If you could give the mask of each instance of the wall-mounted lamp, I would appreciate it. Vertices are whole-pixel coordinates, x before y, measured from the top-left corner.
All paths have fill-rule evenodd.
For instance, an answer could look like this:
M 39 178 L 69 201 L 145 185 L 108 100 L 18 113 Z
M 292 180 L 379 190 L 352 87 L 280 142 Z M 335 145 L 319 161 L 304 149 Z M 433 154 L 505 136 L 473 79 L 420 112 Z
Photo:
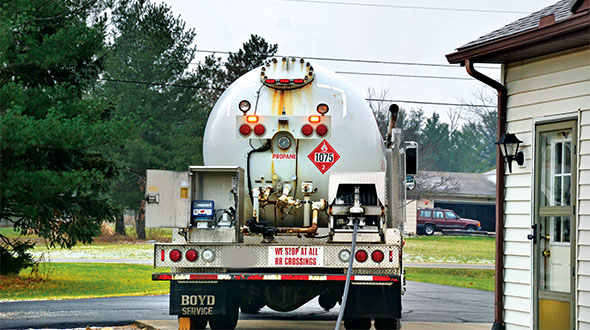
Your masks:
M 512 169 L 511 167 L 512 161 L 516 160 L 517 164 L 521 167 L 524 163 L 524 152 L 518 152 L 519 144 L 523 142 L 516 137 L 515 134 L 505 133 L 500 138 L 496 143 L 500 148 L 502 155 L 505 159 L 508 164 L 508 168 L 510 173 L 512 173 Z

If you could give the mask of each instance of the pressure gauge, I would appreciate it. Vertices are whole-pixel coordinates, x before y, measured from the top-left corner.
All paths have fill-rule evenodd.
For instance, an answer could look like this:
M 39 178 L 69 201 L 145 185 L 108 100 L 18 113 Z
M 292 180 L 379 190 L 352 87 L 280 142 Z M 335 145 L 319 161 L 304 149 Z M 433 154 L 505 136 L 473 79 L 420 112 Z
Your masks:
M 288 149 L 291 145 L 291 141 L 288 137 L 284 136 L 280 138 L 279 138 L 277 143 L 279 148 L 284 150 Z

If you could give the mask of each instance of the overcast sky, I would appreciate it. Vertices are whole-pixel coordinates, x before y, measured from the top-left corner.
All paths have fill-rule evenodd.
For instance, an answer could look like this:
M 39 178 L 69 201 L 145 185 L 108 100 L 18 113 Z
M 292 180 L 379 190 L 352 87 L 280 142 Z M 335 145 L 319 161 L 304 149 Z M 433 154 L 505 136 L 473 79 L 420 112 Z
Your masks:
M 167 0 L 173 11 L 187 21 L 187 27 L 195 29 L 197 50 L 237 51 L 251 34 L 258 34 L 271 43 L 277 43 L 279 55 L 430 64 L 448 64 L 445 55 L 468 42 L 553 3 L 558 0 L 498 0 L 492 1 L 454 0 Z M 427 102 L 460 103 L 466 101 L 476 102 L 473 94 L 486 87 L 468 75 L 461 66 L 443 67 L 419 65 L 374 64 L 343 61 L 310 60 L 335 71 L 420 76 L 454 77 L 466 79 L 447 79 L 343 74 L 364 97 L 369 87 L 379 90 L 388 90 L 388 99 Z M 445 119 L 450 105 L 425 105 L 406 103 L 398 103 L 405 109 L 422 107 L 428 115 L 436 110 Z M 496 79 L 500 79 L 498 66 L 485 65 L 482 72 Z M 208 53 L 197 53 L 198 61 Z

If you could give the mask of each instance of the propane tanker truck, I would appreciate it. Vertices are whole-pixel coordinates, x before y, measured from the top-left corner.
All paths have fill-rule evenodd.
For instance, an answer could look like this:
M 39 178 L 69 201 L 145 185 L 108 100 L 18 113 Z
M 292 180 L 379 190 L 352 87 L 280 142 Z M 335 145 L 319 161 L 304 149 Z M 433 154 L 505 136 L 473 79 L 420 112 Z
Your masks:
M 401 325 L 401 299 L 405 286 L 402 262 L 404 204 L 408 174 L 414 174 L 417 162 L 415 143 L 400 145 L 399 130 L 395 128 L 396 105 L 392 105 L 388 137 L 383 141 L 374 117 L 365 100 L 344 80 L 329 70 L 298 58 L 274 58 L 239 78 L 223 93 L 210 114 L 204 134 L 203 147 L 204 166 L 191 166 L 184 172 L 148 170 L 146 185 L 146 226 L 172 228 L 172 243 L 155 243 L 154 267 L 170 267 L 170 273 L 154 273 L 152 280 L 170 281 L 170 315 L 178 315 L 180 328 L 203 329 L 208 325 L 213 329 L 234 329 L 240 312 L 253 313 L 265 306 L 277 311 L 292 311 L 318 296 L 320 307 L 329 309 L 341 303 L 338 325 L 343 318 L 345 329 L 369 329 L 373 320 L 377 329 L 398 329 Z

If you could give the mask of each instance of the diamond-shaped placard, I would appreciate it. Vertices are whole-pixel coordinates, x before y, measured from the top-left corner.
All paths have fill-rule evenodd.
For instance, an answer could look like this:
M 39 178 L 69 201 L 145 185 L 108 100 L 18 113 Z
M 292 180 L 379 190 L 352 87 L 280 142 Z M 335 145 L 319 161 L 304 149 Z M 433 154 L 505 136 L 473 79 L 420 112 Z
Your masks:
M 330 144 L 325 140 L 324 140 L 307 156 L 311 161 L 319 170 L 323 174 L 331 168 L 338 160 L 340 156 Z

